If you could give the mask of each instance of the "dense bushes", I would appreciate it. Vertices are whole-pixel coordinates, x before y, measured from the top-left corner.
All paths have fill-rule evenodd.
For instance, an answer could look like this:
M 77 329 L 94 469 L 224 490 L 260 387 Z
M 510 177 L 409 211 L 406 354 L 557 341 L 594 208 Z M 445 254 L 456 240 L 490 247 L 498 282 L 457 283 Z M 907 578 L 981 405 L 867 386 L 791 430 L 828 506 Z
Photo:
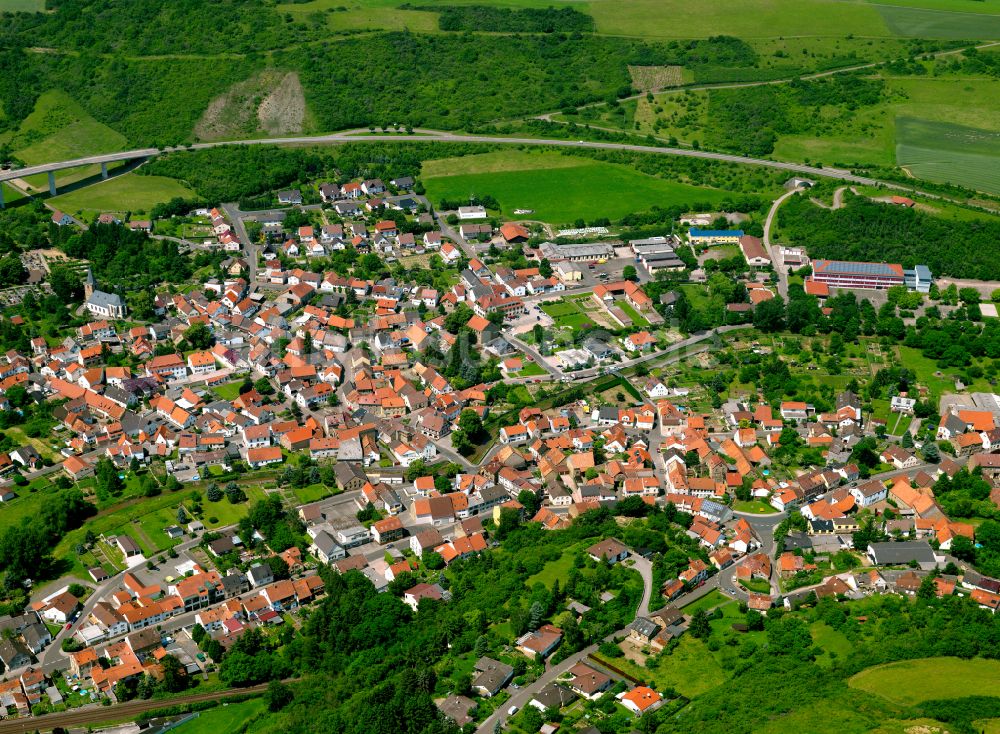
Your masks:
M 320 157 L 303 150 L 254 145 L 256 146 L 233 146 L 172 153 L 154 159 L 138 171 L 148 175 L 167 176 L 185 181 L 201 196 L 212 202 L 235 201 L 284 187 L 296 181 L 309 178 L 323 167 Z
M 708 119 L 712 122 L 706 131 L 706 138 L 713 147 L 750 155 L 761 156 L 772 153 L 778 135 L 812 131 L 818 120 L 816 113 L 822 107 L 837 107 L 846 115 L 859 107 L 878 104 L 884 93 L 884 81 L 864 78 L 851 73 L 806 81 L 798 80 L 785 87 L 767 85 L 763 86 L 712 90 L 709 95 Z
M 439 28 L 443 31 L 461 31 L 507 33 L 589 32 L 594 30 L 594 22 L 591 17 L 573 8 L 531 8 L 515 9 L 476 5 L 467 6 L 420 6 L 413 9 L 439 12 Z

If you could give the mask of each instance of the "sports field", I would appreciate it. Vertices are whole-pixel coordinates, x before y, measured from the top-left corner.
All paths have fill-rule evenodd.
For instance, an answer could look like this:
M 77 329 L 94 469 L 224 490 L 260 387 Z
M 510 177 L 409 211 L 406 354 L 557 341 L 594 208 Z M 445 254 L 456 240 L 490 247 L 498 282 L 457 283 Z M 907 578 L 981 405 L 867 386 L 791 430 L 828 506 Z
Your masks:
M 556 153 L 501 152 L 428 162 L 422 170 L 428 196 L 434 202 L 444 199 L 465 201 L 476 195 L 491 195 L 501 204 L 503 217 L 512 217 L 515 209 L 534 210 L 524 218 L 557 224 L 568 223 L 580 218 L 590 221 L 603 217 L 614 219 L 658 205 L 665 207 L 677 204 L 690 205 L 700 202 L 709 206 L 727 197 L 726 192 L 678 183 L 646 175 L 624 166 L 568 156 Z
M 873 667 L 858 673 L 849 680 L 849 686 L 879 695 L 895 703 L 906 705 L 914 705 L 928 700 L 958 698 L 970 696 L 993 696 L 1000 688 L 1000 660 L 974 659 L 967 660 L 951 657 L 917 659 Z
M 80 213 L 86 219 L 95 212 L 110 211 L 130 211 L 134 213 L 147 212 L 155 205 L 177 197 L 184 198 L 195 198 L 195 193 L 175 179 L 157 176 L 146 176 L 133 173 L 128 173 L 66 194 L 57 196 L 50 200 L 53 205 L 69 213 Z

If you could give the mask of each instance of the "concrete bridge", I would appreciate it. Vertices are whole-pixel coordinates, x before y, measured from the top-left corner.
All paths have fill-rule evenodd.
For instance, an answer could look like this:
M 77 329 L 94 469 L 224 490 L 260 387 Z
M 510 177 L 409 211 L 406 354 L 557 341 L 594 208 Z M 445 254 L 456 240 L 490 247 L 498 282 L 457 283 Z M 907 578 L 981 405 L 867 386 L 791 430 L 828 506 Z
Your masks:
M 0 182 L 23 178 L 33 175 L 44 173 L 48 174 L 49 192 L 54 197 L 57 193 L 55 175 L 56 171 L 77 167 L 96 164 L 100 164 L 102 180 L 108 178 L 108 163 L 123 162 L 146 158 L 157 155 L 160 151 L 155 148 L 150 148 L 114 153 L 91 156 L 83 158 L 24 167 L 16 169 L 8 169 L 0 170 Z M 0 208 L 4 207 L 3 190 L 0 186 Z

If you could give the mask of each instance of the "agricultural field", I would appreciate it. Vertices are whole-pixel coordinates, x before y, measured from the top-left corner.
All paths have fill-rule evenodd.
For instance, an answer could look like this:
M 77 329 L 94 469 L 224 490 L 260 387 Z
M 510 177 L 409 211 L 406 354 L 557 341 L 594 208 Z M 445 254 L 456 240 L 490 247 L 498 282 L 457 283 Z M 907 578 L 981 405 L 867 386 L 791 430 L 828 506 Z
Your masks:
M 50 200 L 52 205 L 72 214 L 79 214 L 86 220 L 92 219 L 93 215 L 105 211 L 117 211 L 126 210 L 135 213 L 148 212 L 155 205 L 177 197 L 190 199 L 196 196 L 194 192 L 175 179 L 165 177 L 140 175 L 133 173 L 127 173 L 78 190 L 59 195 Z
M 847 3 L 834 0 L 807 0 L 803 2 L 756 0 L 741 4 L 741 12 L 734 14 L 731 4 L 718 0 L 693 5 L 674 0 L 592 0 L 578 8 L 593 17 L 599 34 L 660 39 L 702 38 L 724 34 L 750 39 L 807 37 L 842 38 L 852 35 L 869 39 L 912 37 L 939 39 L 1000 38 L 993 24 L 1000 21 L 1000 15 L 991 3 L 979 4 L 957 0 L 891 0 L 875 3 Z M 341 33 L 369 30 L 399 30 L 405 27 L 414 32 L 439 32 L 437 13 L 408 9 L 402 0 L 313 0 L 309 2 L 280 4 L 277 9 L 298 18 L 324 19 L 330 32 Z M 516 8 L 545 8 L 554 4 L 546 0 L 449 0 L 449 5 L 485 4 Z M 816 25 L 817 17 L 824 20 L 821 30 Z M 28 0 L 3 0 L 16 3 Z
M 992 4 L 983 3 L 976 9 L 977 3 L 963 3 L 946 0 L 939 2 L 932 0 L 929 5 L 944 6 L 948 7 L 907 7 L 901 4 L 887 3 L 874 3 L 885 25 L 893 35 L 904 37 L 962 40 L 971 38 L 982 39 L 1000 37 L 1000 16 Z
M 848 681 L 851 687 L 882 696 L 892 702 L 903 705 L 915 705 L 928 700 L 932 700 L 994 695 L 1000 686 L 1000 661 L 977 658 L 967 660 L 950 657 L 941 657 L 899 662 L 873 667 L 856 674 Z
M 1000 195 L 1000 132 L 967 127 L 949 123 L 903 118 L 896 120 L 897 141 L 896 154 L 898 165 L 918 177 L 937 182 L 958 184 Z
M 515 208 L 533 209 L 532 219 L 555 224 L 570 223 L 578 219 L 619 218 L 655 204 L 660 206 L 704 204 L 710 206 L 725 199 L 728 193 L 719 190 L 692 186 L 649 176 L 622 165 L 579 159 L 555 153 L 518 152 L 507 154 L 501 153 L 435 161 L 424 165 L 423 176 L 428 195 L 433 202 L 443 199 L 464 201 L 475 195 L 492 195 L 499 202 L 505 216 L 511 216 Z M 448 169 L 449 161 L 457 161 L 455 170 Z

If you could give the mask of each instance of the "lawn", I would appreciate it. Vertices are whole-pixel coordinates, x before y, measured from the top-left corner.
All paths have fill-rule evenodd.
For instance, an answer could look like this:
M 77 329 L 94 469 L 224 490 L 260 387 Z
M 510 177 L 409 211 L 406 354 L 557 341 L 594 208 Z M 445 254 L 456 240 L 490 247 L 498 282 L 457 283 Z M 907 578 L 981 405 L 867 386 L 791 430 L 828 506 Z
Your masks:
M 738 512 L 758 514 L 762 515 L 771 514 L 777 512 L 773 506 L 761 500 L 756 500 L 752 501 L 738 501 L 734 502 L 733 507 L 734 511 Z
M 5 206 L 8 206 L 25 198 L 25 195 L 19 190 L 14 188 L 6 183 L 0 183 L 0 188 L 2 188 L 2 195 Z
M 754 578 L 756 579 L 740 579 L 738 583 L 744 588 L 752 592 L 764 594 L 769 594 L 772 589 L 768 580 Z
M 588 312 L 584 304 L 590 302 L 589 297 L 585 299 L 563 300 L 541 305 L 542 311 L 554 319 L 556 327 L 575 330 L 595 322 Z
M 723 683 L 728 677 L 713 655 L 708 650 L 704 642 L 689 635 L 684 635 L 673 652 L 667 655 L 661 655 L 653 668 L 645 667 L 627 658 L 617 658 L 605 661 L 610 665 L 637 679 L 649 683 L 654 689 L 663 690 L 667 688 L 674 688 L 681 694 L 690 698 L 705 692 Z
M 529 362 L 525 361 L 522 369 L 517 376 L 526 377 L 540 376 L 546 374 L 545 370 L 535 362 Z
M 903 705 L 915 705 L 928 700 L 961 698 L 969 696 L 994 696 L 1000 688 L 1000 661 L 977 658 L 968 660 L 950 657 L 911 660 L 873 667 L 858 673 L 849 680 L 850 686 L 879 695 L 895 703 Z
M 175 179 L 157 176 L 147 176 L 134 173 L 127 173 L 54 198 L 49 201 L 52 205 L 70 213 L 81 213 L 86 218 L 103 211 L 119 211 L 126 210 L 136 213 L 145 213 L 157 204 L 176 198 L 195 198 L 194 192 Z
M 231 401 L 235 399 L 239 396 L 239 389 L 242 385 L 242 381 L 232 381 L 234 382 L 225 383 L 211 387 L 212 391 L 220 398 L 224 400 Z
M 322 484 L 314 484 L 306 487 L 298 488 L 293 488 L 292 492 L 299 504 L 306 504 L 320 500 L 332 495 L 334 491 Z
M 916 349 L 899 345 L 896 349 L 898 353 L 899 364 L 904 364 L 910 369 L 914 371 L 918 382 L 927 387 L 934 405 L 941 394 L 955 392 L 955 382 L 954 377 L 958 374 L 959 370 L 952 368 L 940 369 L 935 361 L 926 357 Z M 981 391 L 992 392 L 992 388 L 986 379 L 981 378 L 966 386 L 968 391 Z
M 436 32 L 438 28 L 438 17 L 437 13 L 396 8 L 404 0 L 355 0 L 355 2 L 345 2 L 341 0 L 312 0 L 312 2 L 284 4 L 277 6 L 277 10 L 283 14 L 288 13 L 305 20 L 317 12 L 324 13 L 329 30 L 334 33 L 384 29 L 395 30 L 406 28 L 415 32 Z
M 733 600 L 716 589 L 697 600 L 687 605 L 682 608 L 686 615 L 692 615 L 699 611 L 707 611 L 723 604 L 729 603 Z
M 663 207 L 699 203 L 714 204 L 728 195 L 722 190 L 697 187 L 642 174 L 624 165 L 606 163 L 549 152 L 511 152 L 503 162 L 493 153 L 439 161 L 423 165 L 423 176 L 429 198 L 434 202 L 444 199 L 464 201 L 475 195 L 491 195 L 497 199 L 506 217 L 512 216 L 515 208 L 533 209 L 530 219 L 554 223 L 572 222 L 579 218 L 591 220 L 600 217 L 615 219 L 655 205 Z
M 257 501 L 263 499 L 265 495 L 264 488 L 257 486 L 247 486 L 241 482 L 241 486 L 248 498 L 247 502 L 232 504 L 225 497 L 217 502 L 211 502 L 206 499 L 203 503 L 204 511 L 203 521 L 206 527 L 211 529 L 235 524 L 246 515 L 251 505 Z M 211 518 L 215 518 L 214 523 Z
M 703 641 L 686 634 L 671 654 L 660 658 L 659 664 L 655 670 L 655 681 L 662 686 L 672 687 L 685 696 L 691 698 L 724 683 L 728 676 L 708 649 Z
M 637 310 L 626 301 L 622 300 L 616 300 L 615 305 L 627 314 L 632 321 L 634 326 L 639 327 L 649 326 L 649 322 L 646 318 L 639 314 Z
M 260 699 L 252 699 L 241 703 L 231 704 L 222 704 L 215 708 L 200 713 L 197 718 L 174 729 L 177 734 L 227 734 L 231 732 L 243 731 L 247 724 L 265 711 L 264 702 Z

